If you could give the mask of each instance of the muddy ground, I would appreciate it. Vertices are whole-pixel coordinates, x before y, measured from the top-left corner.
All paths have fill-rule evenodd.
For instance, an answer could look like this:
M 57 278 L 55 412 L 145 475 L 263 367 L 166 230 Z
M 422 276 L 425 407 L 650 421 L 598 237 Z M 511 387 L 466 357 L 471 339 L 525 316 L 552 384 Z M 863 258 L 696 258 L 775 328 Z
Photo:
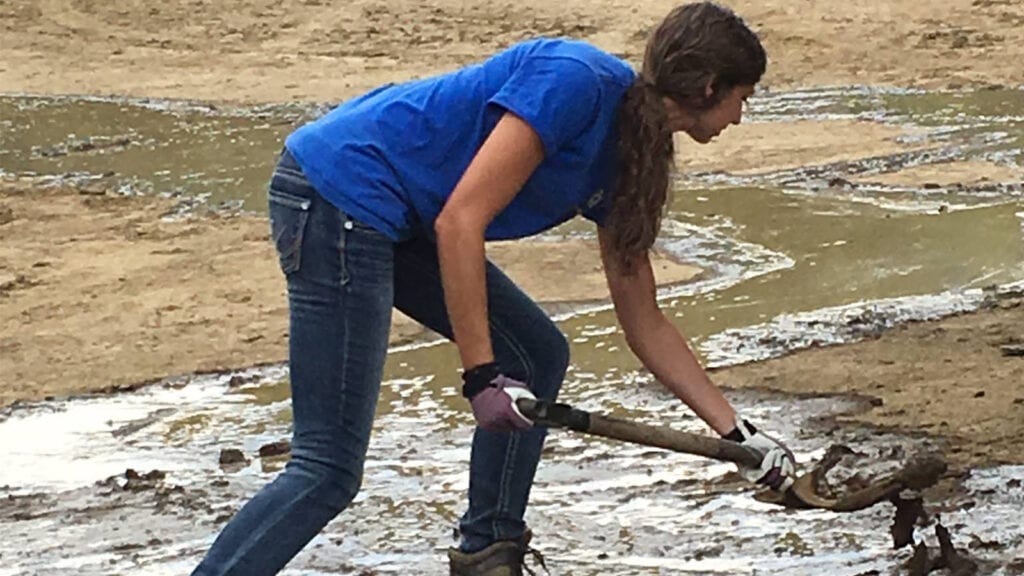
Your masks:
M 284 360 L 287 323 L 283 284 L 267 239 L 267 220 L 251 215 L 196 214 L 184 220 L 162 221 L 172 207 L 169 199 L 117 197 L 99 185 L 88 190 L 44 187 L 34 180 L 6 180 L 0 188 L 0 404 L 127 387 L 169 375 L 244 367 Z M 567 4 L 544 2 L 482 3 L 454 0 L 331 3 L 314 0 L 176 0 L 160 3 L 110 3 L 91 0 L 42 0 L 0 3 L 4 58 L 0 62 L 0 84 L 6 92 L 180 98 L 219 102 L 338 101 L 379 83 L 426 75 L 479 59 L 509 42 L 538 34 L 579 36 L 638 61 L 644 32 L 675 3 L 589 0 Z M 1018 441 L 1024 434 L 1024 358 L 1004 352 L 1024 342 L 1024 307 L 1020 296 L 1006 296 L 976 313 L 902 327 L 858 344 L 812 350 L 714 373 L 721 385 L 802 393 L 843 392 L 876 397 L 873 409 L 846 418 L 949 439 L 954 470 L 1004 463 L 1024 464 Z M 1024 3 L 1013 0 L 940 0 L 936 2 L 743 1 L 730 3 L 762 33 L 772 61 L 765 84 L 773 89 L 844 84 L 953 88 L 1024 84 Z M 744 125 L 726 133 L 713 147 L 680 146 L 681 169 L 746 174 L 892 153 L 914 146 L 898 128 L 869 122 L 814 122 L 779 125 Z M 548 303 L 604 299 L 604 285 L 592 247 L 583 243 L 523 244 L 496 246 L 492 253 L 537 298 Z M 926 182 L 1021 182 L 1021 170 L 983 162 L 936 165 L 870 180 L 891 184 L 921 185 Z M 665 283 L 685 281 L 699 270 L 661 258 L 658 278 Z M 417 327 L 399 320 L 394 337 L 402 342 L 422 335 Z M 580 292 L 562 292 L 570 273 Z M 596 263 L 580 275 L 577 258 Z

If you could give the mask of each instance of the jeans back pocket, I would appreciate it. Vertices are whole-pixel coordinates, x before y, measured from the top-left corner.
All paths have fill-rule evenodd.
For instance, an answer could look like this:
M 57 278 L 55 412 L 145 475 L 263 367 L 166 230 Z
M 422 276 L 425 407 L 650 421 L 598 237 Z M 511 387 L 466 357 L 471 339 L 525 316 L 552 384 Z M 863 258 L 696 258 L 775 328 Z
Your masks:
M 269 212 L 272 238 L 279 257 L 281 269 L 287 275 L 298 271 L 301 265 L 302 242 L 312 202 L 310 199 L 284 192 L 271 187 L 268 193 L 269 201 Z

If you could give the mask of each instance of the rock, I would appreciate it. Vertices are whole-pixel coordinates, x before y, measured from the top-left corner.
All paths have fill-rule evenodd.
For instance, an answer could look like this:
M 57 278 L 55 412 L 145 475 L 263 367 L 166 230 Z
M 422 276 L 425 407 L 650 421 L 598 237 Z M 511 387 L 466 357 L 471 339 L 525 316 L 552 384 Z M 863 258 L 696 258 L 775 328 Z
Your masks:
M 13 210 L 9 207 L 5 205 L 0 204 L 0 226 L 1 226 L 13 221 L 15 217 Z
M 162 481 L 166 477 L 166 473 L 160 470 L 153 470 L 144 474 L 141 474 L 135 470 L 130 468 L 125 471 L 124 476 L 126 480 L 122 490 L 134 492 L 152 489 L 156 488 Z
M 918 520 L 926 518 L 922 498 L 906 499 L 896 496 L 893 500 L 896 510 L 890 531 L 893 538 L 894 549 L 898 549 L 913 543 L 914 528 Z
M 219 458 L 219 464 L 223 465 L 227 465 L 243 463 L 248 463 L 242 451 L 237 449 L 222 449 Z
M 937 524 L 935 528 L 936 535 L 940 544 L 940 553 L 945 565 L 949 570 L 949 576 L 972 576 L 977 574 L 978 568 L 976 563 L 961 553 L 953 546 L 949 532 L 943 525 Z
M 1024 344 L 1010 344 L 1008 345 L 1002 345 L 1000 349 L 1003 356 L 1012 357 L 1024 357 Z
M 272 457 L 290 453 L 290 442 L 286 440 L 275 442 L 261 446 L 258 453 L 260 457 Z
M 927 547 L 923 541 L 914 546 L 914 553 L 910 559 L 906 563 L 907 572 L 908 576 L 926 576 L 931 572 L 932 564 Z

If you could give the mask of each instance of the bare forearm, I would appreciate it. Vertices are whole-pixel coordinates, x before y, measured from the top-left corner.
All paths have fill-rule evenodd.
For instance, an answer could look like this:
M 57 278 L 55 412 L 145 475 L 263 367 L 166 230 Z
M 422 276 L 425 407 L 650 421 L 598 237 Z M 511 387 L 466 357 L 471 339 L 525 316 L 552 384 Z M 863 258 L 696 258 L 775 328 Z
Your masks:
M 468 369 L 495 360 L 489 332 L 486 287 L 485 230 L 494 217 L 505 208 L 543 159 L 544 151 L 540 137 L 528 123 L 511 113 L 505 113 L 487 138 L 459 181 L 434 223 L 446 306 L 464 368 Z
M 488 325 L 485 272 L 485 247 L 482 233 L 457 227 L 439 231 L 437 242 L 446 306 L 463 366 L 468 369 L 494 360 Z
M 734 428 L 736 415 L 734 410 L 719 388 L 712 382 L 678 329 L 659 312 L 656 318 L 648 323 L 640 334 L 629 339 L 632 350 L 649 370 L 667 387 L 702 419 L 720 434 L 726 434 Z

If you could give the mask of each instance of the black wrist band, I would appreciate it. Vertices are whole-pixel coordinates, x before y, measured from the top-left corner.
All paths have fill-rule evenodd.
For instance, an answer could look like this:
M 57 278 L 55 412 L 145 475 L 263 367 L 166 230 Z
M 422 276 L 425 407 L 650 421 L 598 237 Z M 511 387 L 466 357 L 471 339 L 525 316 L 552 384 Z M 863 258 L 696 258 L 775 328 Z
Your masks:
M 496 362 L 490 362 L 475 367 L 465 371 L 462 375 L 463 382 L 462 395 L 466 398 L 470 400 L 483 390 L 493 385 L 492 381 L 498 377 L 500 371 Z
M 740 429 L 738 426 L 727 434 L 722 436 L 723 439 L 729 440 L 735 442 L 743 442 L 745 438 Z M 756 433 L 757 429 L 748 421 L 744 419 L 742 422 L 751 435 Z

